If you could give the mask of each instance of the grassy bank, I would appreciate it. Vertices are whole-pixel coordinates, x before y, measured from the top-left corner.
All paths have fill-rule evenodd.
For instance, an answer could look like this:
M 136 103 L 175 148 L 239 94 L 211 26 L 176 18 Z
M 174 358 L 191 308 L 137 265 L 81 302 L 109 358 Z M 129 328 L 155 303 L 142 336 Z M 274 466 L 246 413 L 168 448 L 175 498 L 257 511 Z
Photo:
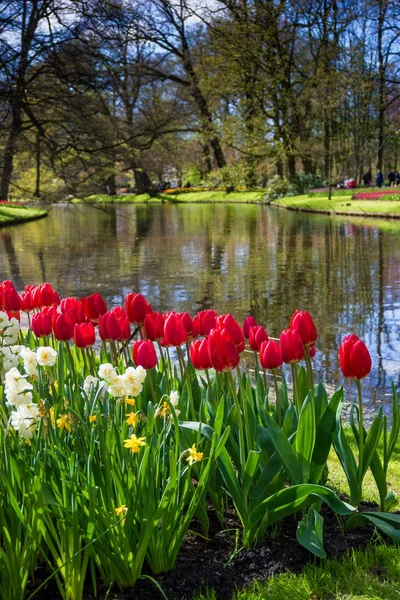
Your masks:
M 400 218 L 400 201 L 376 200 L 352 200 L 349 195 L 334 195 L 330 201 L 326 195 L 316 196 L 303 195 L 283 198 L 272 203 L 277 206 L 282 206 L 289 209 L 313 212 L 321 212 L 327 214 L 337 214 L 381 217 Z
M 128 203 L 141 204 L 143 203 L 150 204 L 166 202 L 173 203 L 254 203 L 263 202 L 264 190 L 256 191 L 242 191 L 229 193 L 222 191 L 192 192 L 169 194 L 161 193 L 152 198 L 147 194 L 136 195 L 132 194 L 123 194 L 118 196 L 98 195 L 89 196 L 83 199 L 73 199 L 74 203 L 106 204 L 115 203 Z
M 22 207 L 11 207 L 2 205 L 0 208 L 0 227 L 33 220 L 41 218 L 47 216 L 48 212 L 47 210 L 38 209 Z

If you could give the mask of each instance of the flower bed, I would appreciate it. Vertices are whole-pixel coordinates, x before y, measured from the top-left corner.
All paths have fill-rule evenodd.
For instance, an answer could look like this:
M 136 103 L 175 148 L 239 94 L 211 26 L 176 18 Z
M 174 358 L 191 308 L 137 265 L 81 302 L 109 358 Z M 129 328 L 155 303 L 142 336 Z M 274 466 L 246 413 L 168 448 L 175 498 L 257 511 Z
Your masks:
M 175 564 L 190 524 L 195 515 L 207 536 L 210 502 L 222 522 L 229 507 L 240 527 L 240 545 L 247 549 L 261 544 L 267 531 L 290 515 L 297 515 L 296 539 L 303 547 L 323 559 L 323 502 L 342 519 L 346 532 L 368 521 L 394 539 L 400 540 L 400 518 L 388 512 L 394 505 L 393 493 L 388 492 L 387 469 L 398 440 L 400 420 L 397 396 L 393 387 L 393 426 L 390 433 L 381 409 L 367 432 L 364 427 L 361 380 L 370 373 L 371 361 L 366 345 L 354 335 L 345 336 L 339 352 L 339 364 L 345 377 L 355 380 L 359 395 L 351 410 L 351 424 L 357 451 L 345 439 L 341 408 L 346 400 L 342 388 L 329 397 L 322 383 L 315 385 L 312 364 L 318 332 L 308 312 L 296 311 L 277 342 L 250 316 L 241 327 L 232 315 L 219 315 L 211 309 L 195 315 L 156 312 L 140 293 L 127 294 L 124 307 L 109 309 L 99 293 L 83 298 L 60 298 L 50 285 L 30 286 L 20 295 L 9 280 L 0 284 L 0 337 L 1 409 L 4 427 L 0 431 L 0 494 L 1 504 L 0 596 L 4 600 L 23 600 L 28 582 L 38 566 L 47 565 L 63 599 L 81 600 L 86 579 L 91 579 L 94 588 L 99 577 L 107 588 L 115 583 L 122 588 L 135 585 L 144 569 L 154 575 L 170 570 Z M 333 445 L 350 486 L 350 504 L 343 502 L 326 484 L 326 461 Z M 361 511 L 364 476 L 370 468 L 379 492 L 381 512 Z M 239 369 L 242 352 L 247 348 L 254 352 L 258 364 L 254 381 Z M 291 369 L 294 387 L 289 393 L 284 374 L 286 367 Z M 29 328 L 20 327 L 20 311 L 27 313 Z M 378 443 L 384 443 L 382 456 L 377 451 Z M 272 391 L 268 385 L 267 371 L 271 374 Z
M 400 189 L 399 191 L 391 189 L 392 190 L 386 190 L 371 192 L 360 192 L 353 194 L 352 198 L 360 200 L 372 200 L 379 199 L 383 197 L 387 200 L 391 200 L 392 199 L 396 200 L 400 200 Z

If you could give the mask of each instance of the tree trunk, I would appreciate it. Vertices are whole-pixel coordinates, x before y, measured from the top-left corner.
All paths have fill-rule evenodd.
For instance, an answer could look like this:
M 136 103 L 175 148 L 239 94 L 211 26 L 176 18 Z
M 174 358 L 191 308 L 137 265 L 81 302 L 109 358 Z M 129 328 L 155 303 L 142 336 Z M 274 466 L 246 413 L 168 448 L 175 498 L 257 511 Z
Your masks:
M 147 193 L 151 196 L 155 196 L 156 192 L 152 187 L 151 181 L 146 171 L 138 167 L 133 167 L 134 172 L 136 192 L 138 195 Z
M 196 104 L 203 122 L 203 131 L 206 136 L 213 151 L 216 164 L 218 168 L 226 167 L 226 163 L 223 151 L 218 137 L 215 131 L 211 113 L 209 109 L 207 101 L 200 88 L 199 82 L 191 60 L 190 51 L 186 38 L 182 35 L 183 61 L 183 66 L 191 82 L 191 94 Z
M 21 102 L 16 102 L 13 107 L 12 114 L 12 122 L 8 138 L 5 147 L 3 159 L 3 164 L 0 187 L 0 199 L 7 199 L 9 194 L 9 189 L 13 168 L 13 160 L 16 150 L 17 141 L 22 129 L 22 106 Z
M 107 179 L 104 184 L 106 193 L 111 196 L 116 196 L 117 194 L 116 183 L 114 173 L 107 178 Z
M 36 179 L 35 186 L 34 197 L 40 198 L 41 195 L 40 190 L 40 186 L 41 164 L 41 137 L 38 131 L 37 133 L 36 138 L 35 150 L 36 170 Z

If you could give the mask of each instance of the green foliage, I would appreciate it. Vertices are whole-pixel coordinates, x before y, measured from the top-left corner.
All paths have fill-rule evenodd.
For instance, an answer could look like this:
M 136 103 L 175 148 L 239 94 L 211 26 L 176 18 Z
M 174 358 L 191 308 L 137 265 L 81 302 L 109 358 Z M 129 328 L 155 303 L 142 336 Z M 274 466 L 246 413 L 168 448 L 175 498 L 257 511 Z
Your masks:
M 297 194 L 303 194 L 308 192 L 309 190 L 324 187 L 325 183 L 321 176 L 303 172 L 296 175 L 290 179 L 291 186 L 292 186 Z
M 246 168 L 243 162 L 238 161 L 233 164 L 213 171 L 207 175 L 206 182 L 213 188 L 225 187 L 227 192 L 232 192 L 237 188 L 246 186 Z
M 275 200 L 288 196 L 294 195 L 297 193 L 295 188 L 291 184 L 288 179 L 284 177 L 274 176 L 269 182 L 264 195 L 264 200 L 268 203 Z

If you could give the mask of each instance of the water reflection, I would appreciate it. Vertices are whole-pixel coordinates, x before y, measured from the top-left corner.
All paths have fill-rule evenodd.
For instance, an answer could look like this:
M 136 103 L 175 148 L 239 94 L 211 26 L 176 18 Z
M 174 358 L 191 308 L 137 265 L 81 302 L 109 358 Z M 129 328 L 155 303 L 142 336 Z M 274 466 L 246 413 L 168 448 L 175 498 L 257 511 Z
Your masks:
M 39 283 L 48 279 L 62 295 L 85 295 L 99 289 L 110 304 L 120 304 L 127 291 L 138 290 L 147 295 L 155 308 L 195 311 L 212 307 L 221 313 L 231 312 L 241 320 L 250 312 L 275 336 L 286 325 L 295 308 L 309 309 L 315 320 L 320 334 L 318 369 L 330 383 L 335 384 L 337 375 L 337 349 L 343 334 L 352 330 L 366 341 L 373 356 L 373 372 L 368 381 L 371 402 L 380 403 L 390 391 L 390 379 L 400 384 L 399 350 L 400 346 L 400 227 L 383 228 L 312 215 L 304 215 L 256 205 L 223 205 L 201 205 L 121 206 L 99 210 L 86 206 L 55 207 L 47 219 L 0 231 L 0 279 L 9 278 L 21 289 L 28 283 Z

